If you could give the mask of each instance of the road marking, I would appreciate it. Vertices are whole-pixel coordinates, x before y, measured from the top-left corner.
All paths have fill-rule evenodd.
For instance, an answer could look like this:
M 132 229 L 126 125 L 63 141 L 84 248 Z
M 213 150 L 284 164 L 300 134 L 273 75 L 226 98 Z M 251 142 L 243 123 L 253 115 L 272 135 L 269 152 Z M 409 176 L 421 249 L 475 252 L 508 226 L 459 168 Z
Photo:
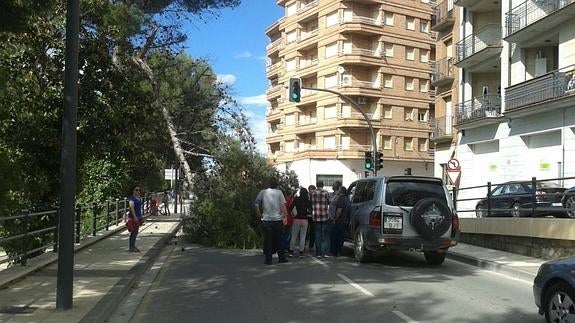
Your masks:
M 312 256 L 311 258 L 317 263 L 326 268 L 329 268 L 329 266 L 325 263 L 317 258 Z
M 339 273 L 336 275 L 345 281 L 353 287 L 357 289 L 365 295 L 367 296 L 374 297 L 374 294 L 373 294 L 369 291 L 353 281 L 344 275 Z
M 508 279 L 514 280 L 528 285 L 533 285 L 533 281 L 529 281 L 519 278 L 512 276 L 511 275 L 511 274 L 504 273 L 492 271 L 490 270 L 485 270 L 490 274 L 500 276 L 502 276 Z
M 399 317 L 405 321 L 411 323 L 418 323 L 417 321 L 411 318 L 405 314 L 399 311 L 392 311 L 395 315 Z

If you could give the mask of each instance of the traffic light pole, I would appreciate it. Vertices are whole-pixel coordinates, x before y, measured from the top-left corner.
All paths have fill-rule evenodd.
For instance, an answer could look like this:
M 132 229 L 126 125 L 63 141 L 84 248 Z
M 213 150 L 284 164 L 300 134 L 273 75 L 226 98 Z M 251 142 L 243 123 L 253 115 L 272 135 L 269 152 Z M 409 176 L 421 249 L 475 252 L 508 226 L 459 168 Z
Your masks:
M 350 103 L 356 110 L 362 114 L 368 125 L 371 133 L 372 141 L 372 147 L 374 159 L 378 158 L 377 144 L 375 132 L 373 128 L 372 124 L 369 118 L 365 112 L 361 108 L 357 102 L 350 97 L 339 92 L 327 89 L 314 88 L 310 87 L 303 87 L 302 85 L 301 89 L 313 90 L 323 92 L 325 92 L 337 95 L 344 100 Z M 375 162 L 372 170 L 375 177 L 377 174 L 377 169 Z

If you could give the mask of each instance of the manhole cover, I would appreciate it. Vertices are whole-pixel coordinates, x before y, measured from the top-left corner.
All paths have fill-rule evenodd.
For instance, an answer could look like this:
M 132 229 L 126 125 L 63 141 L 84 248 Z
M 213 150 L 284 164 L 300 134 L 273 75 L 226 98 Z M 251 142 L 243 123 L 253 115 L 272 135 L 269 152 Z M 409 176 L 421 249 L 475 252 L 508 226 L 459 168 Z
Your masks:
M 36 306 L 11 306 L 9 307 L 4 307 L 0 308 L 0 313 L 5 314 L 29 314 L 34 312 L 38 307 Z

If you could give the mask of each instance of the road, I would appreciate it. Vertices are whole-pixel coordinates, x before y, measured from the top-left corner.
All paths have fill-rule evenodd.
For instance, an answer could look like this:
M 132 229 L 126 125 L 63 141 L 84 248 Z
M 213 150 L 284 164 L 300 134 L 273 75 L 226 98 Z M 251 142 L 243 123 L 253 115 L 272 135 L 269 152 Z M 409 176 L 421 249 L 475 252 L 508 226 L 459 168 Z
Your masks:
M 137 308 L 131 322 L 390 322 L 507 322 L 544 322 L 543 318 L 537 314 L 532 297 L 532 283 L 450 260 L 438 267 L 427 266 L 421 253 L 399 253 L 371 264 L 358 264 L 350 257 L 319 259 L 313 257 L 291 258 L 289 263 L 264 266 L 261 251 L 220 250 L 189 245 L 184 250 L 174 249 Z

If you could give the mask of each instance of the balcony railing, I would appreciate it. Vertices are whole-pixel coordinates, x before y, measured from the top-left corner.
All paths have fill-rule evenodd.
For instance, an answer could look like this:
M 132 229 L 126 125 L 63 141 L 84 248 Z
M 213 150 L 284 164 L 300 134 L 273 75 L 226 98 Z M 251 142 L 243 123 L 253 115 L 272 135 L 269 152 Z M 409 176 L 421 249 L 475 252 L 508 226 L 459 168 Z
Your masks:
M 311 31 L 304 31 L 302 32 L 300 37 L 300 41 L 303 41 L 310 38 L 318 35 L 319 34 L 319 30 L 317 29 L 315 29 Z
M 565 68 L 554 71 L 538 77 L 512 86 L 505 89 L 505 103 L 506 111 L 510 111 L 524 106 L 562 97 L 575 95 L 575 64 Z
M 448 117 L 445 116 L 436 118 L 429 120 L 430 129 L 431 131 L 430 135 L 430 139 L 436 139 L 441 138 L 448 137 L 452 136 L 453 132 L 453 117 Z
M 433 7 L 433 15 L 434 19 L 432 21 L 432 29 L 439 29 L 444 26 L 447 26 L 454 22 L 453 11 L 453 0 L 445 0 L 438 4 Z
M 318 0 L 314 0 L 314 1 L 308 3 L 303 6 L 304 7 L 299 8 L 297 13 L 300 14 L 312 8 L 317 7 L 319 2 Z
M 270 86 L 266 92 L 268 94 L 274 93 L 279 91 L 283 89 L 284 87 L 284 86 L 280 84 L 281 85 L 276 85 Z
M 506 13 L 506 37 L 547 16 L 558 10 L 563 8 L 572 3 L 575 3 L 575 0 L 528 0 L 515 7 L 509 12 Z
M 284 42 L 283 38 L 279 38 L 274 41 L 266 46 L 266 50 L 269 51 L 273 49 L 274 48 L 278 47 L 278 49 L 280 49 L 284 47 Z
M 282 66 L 282 62 L 279 62 L 272 64 L 266 67 L 266 72 L 268 72 L 269 74 L 269 72 L 278 68 Z
M 456 44 L 456 48 L 457 62 L 460 62 L 469 57 L 491 46 L 501 46 L 501 26 L 496 24 L 488 24 L 481 28 L 478 32 L 468 36 Z
M 354 48 L 356 49 L 353 49 L 349 52 L 340 51 L 339 55 L 341 56 L 348 55 L 360 55 L 376 57 L 382 57 L 384 52 L 368 49 Z
M 431 81 L 433 83 L 439 83 L 445 81 L 452 81 L 454 77 L 453 68 L 453 58 L 447 57 L 437 61 L 431 62 L 431 70 L 432 68 Z
M 348 79 L 344 79 L 337 85 L 340 87 L 350 87 L 371 88 L 380 88 L 381 86 L 378 82 L 364 81 L 352 80 Z
M 476 97 L 471 100 L 456 105 L 456 122 L 457 124 L 487 117 L 497 117 L 501 116 L 501 96 L 498 94 L 487 94 L 477 97 Z
M 340 113 L 337 115 L 338 119 L 355 119 L 364 120 L 364 118 L 362 114 L 358 112 L 350 112 L 352 113 L 343 114 L 345 113 Z M 373 113 L 366 113 L 367 117 L 371 120 L 380 120 L 382 119 L 381 115 Z
M 349 18 L 344 18 L 339 21 L 343 24 L 348 23 L 358 23 L 369 24 L 373 25 L 380 26 L 383 24 L 380 20 L 374 18 L 362 16 L 355 15 Z
M 317 118 L 315 117 L 313 118 L 307 118 L 298 120 L 297 123 L 298 126 L 303 126 L 307 125 L 316 124 L 317 122 Z
M 299 70 L 302 70 L 306 68 L 314 66 L 318 64 L 318 59 L 316 58 L 317 59 L 308 60 L 304 60 L 300 62 Z

